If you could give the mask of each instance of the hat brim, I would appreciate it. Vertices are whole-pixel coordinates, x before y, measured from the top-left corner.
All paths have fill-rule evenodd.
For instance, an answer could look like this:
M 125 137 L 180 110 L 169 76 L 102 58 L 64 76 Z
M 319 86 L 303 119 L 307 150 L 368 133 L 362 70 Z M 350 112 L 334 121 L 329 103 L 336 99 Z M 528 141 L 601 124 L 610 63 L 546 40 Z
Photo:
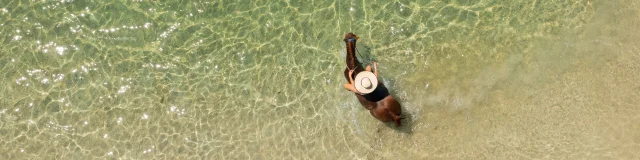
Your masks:
M 378 82 L 377 78 L 374 73 L 367 71 L 361 71 L 363 72 L 358 73 L 355 78 L 354 81 L 354 85 L 357 91 L 361 93 L 365 94 L 373 92 L 376 88 L 378 84 Z M 372 87 L 368 88 L 363 87 L 361 82 L 362 82 L 364 78 L 368 78 L 371 82 Z

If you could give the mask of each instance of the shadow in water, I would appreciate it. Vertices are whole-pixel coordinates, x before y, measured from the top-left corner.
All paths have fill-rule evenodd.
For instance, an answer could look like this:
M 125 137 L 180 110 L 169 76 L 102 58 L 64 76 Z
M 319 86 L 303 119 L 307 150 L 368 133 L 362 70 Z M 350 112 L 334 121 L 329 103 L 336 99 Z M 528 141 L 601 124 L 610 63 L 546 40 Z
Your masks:
M 356 56 L 357 56 L 359 61 L 365 66 L 370 64 L 373 62 L 378 61 L 373 56 L 371 53 L 371 49 L 369 46 L 365 46 L 363 45 L 361 46 L 357 46 L 356 49 Z

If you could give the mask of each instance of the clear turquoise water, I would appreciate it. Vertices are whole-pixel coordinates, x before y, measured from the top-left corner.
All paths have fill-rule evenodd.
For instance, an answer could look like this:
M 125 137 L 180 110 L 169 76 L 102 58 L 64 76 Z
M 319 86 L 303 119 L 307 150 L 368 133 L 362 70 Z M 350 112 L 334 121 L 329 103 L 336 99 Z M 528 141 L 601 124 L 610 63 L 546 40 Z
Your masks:
M 162 2 L 136 1 L 89 2 L 81 1 L 1 1 L 0 23 L 0 111 L 0 159 L 637 159 L 640 155 L 640 84 L 639 13 L 640 2 L 627 0 L 525 1 L 484 0 L 406 1 L 228 1 L 203 2 L 173 1 Z M 402 102 L 406 125 L 397 129 L 374 119 L 342 85 L 344 64 L 343 35 L 352 31 L 361 37 L 358 46 L 365 62 L 378 61 L 383 81 Z

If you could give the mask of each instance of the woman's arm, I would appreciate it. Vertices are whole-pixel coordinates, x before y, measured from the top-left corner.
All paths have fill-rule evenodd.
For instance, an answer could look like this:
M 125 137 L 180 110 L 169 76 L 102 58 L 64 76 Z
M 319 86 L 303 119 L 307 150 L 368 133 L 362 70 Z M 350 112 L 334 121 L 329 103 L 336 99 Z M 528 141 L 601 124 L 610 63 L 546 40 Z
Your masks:
M 377 63 L 375 62 L 373 62 L 372 65 L 367 66 L 366 69 L 366 71 L 372 72 L 373 72 L 376 77 L 377 79 L 378 77 Z M 372 71 L 372 67 L 370 66 L 373 66 L 374 70 L 373 68 L 373 71 Z
M 349 83 L 345 84 L 344 85 L 345 88 L 355 93 L 361 93 L 357 91 L 355 87 L 353 81 L 354 81 L 353 79 L 353 75 L 352 77 L 354 70 L 350 70 L 349 73 Z
M 375 62 L 373 62 L 374 74 L 376 77 L 377 78 L 378 78 L 378 74 L 377 63 Z
M 355 93 L 361 94 L 359 93 L 361 92 L 358 92 L 352 83 L 350 84 L 344 84 L 344 87 L 349 90 Z

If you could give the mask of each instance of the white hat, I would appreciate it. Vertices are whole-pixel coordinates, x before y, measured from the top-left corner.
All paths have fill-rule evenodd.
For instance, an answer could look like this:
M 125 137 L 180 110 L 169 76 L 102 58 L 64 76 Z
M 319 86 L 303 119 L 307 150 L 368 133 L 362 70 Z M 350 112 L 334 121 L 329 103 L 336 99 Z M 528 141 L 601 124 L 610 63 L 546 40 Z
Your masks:
M 373 92 L 376 88 L 378 83 L 378 81 L 374 73 L 373 73 L 369 71 L 363 71 L 359 73 L 358 73 L 355 78 L 354 80 L 354 84 L 357 91 L 361 93 L 365 94 Z

